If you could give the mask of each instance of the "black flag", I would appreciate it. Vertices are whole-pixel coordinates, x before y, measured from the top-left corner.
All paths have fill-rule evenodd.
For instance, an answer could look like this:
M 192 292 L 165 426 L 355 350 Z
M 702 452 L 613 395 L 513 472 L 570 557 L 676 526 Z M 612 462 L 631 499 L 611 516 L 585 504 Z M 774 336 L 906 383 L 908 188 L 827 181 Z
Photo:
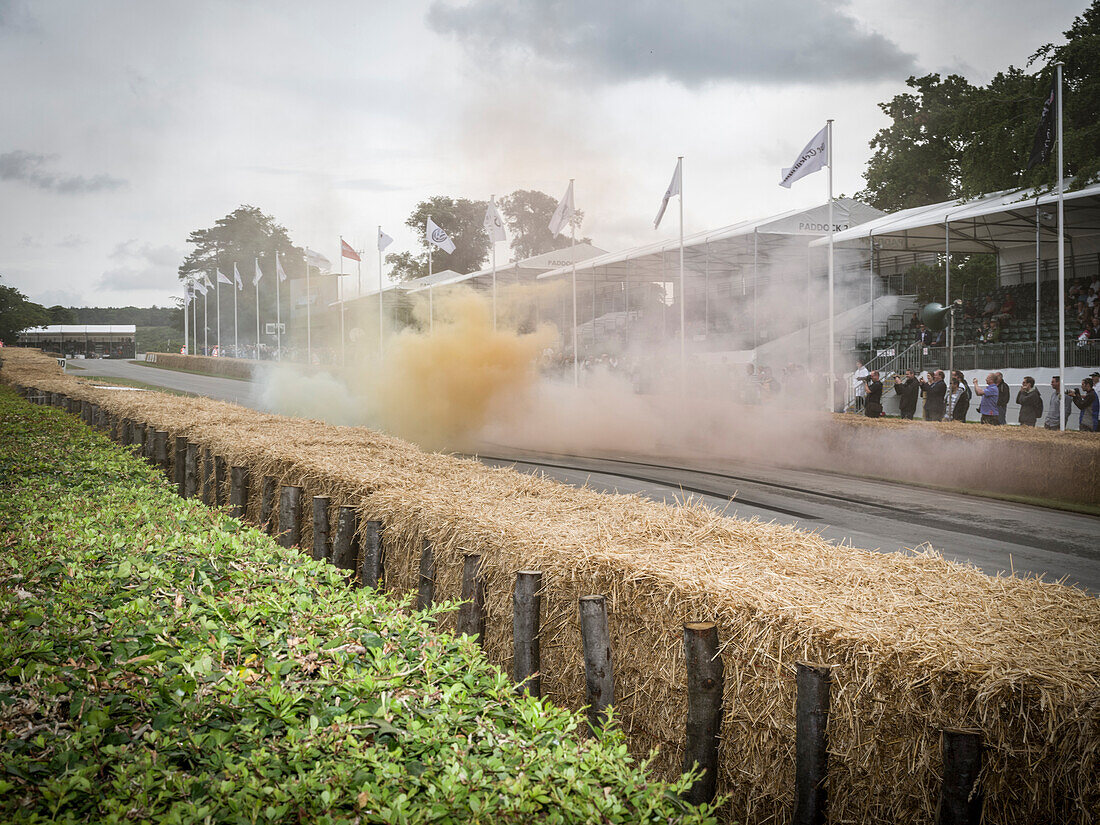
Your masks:
M 1055 139 L 1055 125 L 1054 121 L 1057 75 L 1052 81 L 1049 93 L 1044 102 L 1038 127 L 1034 138 L 1027 168 L 1028 172 L 1035 166 L 1045 163 L 1049 159 Z

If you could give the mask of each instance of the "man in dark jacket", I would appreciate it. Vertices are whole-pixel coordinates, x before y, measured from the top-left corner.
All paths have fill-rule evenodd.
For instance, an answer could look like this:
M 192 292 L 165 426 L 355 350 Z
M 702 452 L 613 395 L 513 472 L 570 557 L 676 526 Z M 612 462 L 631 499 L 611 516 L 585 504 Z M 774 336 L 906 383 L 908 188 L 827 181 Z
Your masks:
M 908 368 L 905 372 L 905 377 L 896 376 L 894 387 L 896 393 L 899 397 L 900 414 L 902 419 L 913 419 L 920 391 L 920 383 L 916 378 L 913 370 Z
M 924 413 L 924 419 L 930 421 L 939 421 L 943 418 L 946 408 L 945 400 L 947 388 L 942 370 L 938 370 L 928 374 L 931 381 L 920 381 L 920 387 L 925 392 Z
M 880 375 L 878 371 L 872 371 L 866 380 L 867 382 L 867 392 L 864 409 L 865 416 L 871 418 L 876 418 L 881 417 L 883 410 L 881 402 L 881 398 L 883 390 L 883 385 L 880 379 Z
M 1002 373 L 998 372 L 994 374 L 996 375 L 998 391 L 998 400 L 997 402 L 999 425 L 1007 425 L 1007 408 L 1009 404 L 1011 392 L 1008 384 L 1004 381 Z
M 1023 378 L 1021 389 L 1017 392 L 1016 403 L 1020 405 L 1019 420 L 1020 425 L 1025 426 L 1035 427 L 1037 420 L 1043 415 L 1043 402 L 1040 392 L 1035 386 L 1035 379 L 1029 375 Z

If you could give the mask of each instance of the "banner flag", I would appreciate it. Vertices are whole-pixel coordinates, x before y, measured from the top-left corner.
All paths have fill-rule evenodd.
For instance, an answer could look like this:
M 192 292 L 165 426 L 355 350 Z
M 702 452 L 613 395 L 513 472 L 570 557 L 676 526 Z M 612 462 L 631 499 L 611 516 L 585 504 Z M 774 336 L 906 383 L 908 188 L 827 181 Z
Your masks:
M 259 281 L 263 278 L 263 273 L 258 263 L 258 258 L 255 262 L 254 271 L 254 275 L 252 281 L 254 286 L 258 285 Z
M 203 277 L 204 286 L 208 289 L 214 288 L 214 283 L 210 281 L 209 276 L 208 278 L 208 273 L 204 272 Z
M 243 281 L 238 269 L 238 266 L 236 262 L 234 262 L 234 282 L 238 290 L 243 290 Z
M 232 280 L 218 269 L 216 273 L 217 282 L 221 283 L 232 284 Z
M 827 140 L 828 126 L 827 124 L 804 148 L 792 166 L 782 170 L 782 178 L 779 185 L 785 188 L 790 188 L 792 183 L 807 175 L 820 170 L 826 165 L 828 154 Z
M 491 197 L 488 203 L 483 223 L 484 230 L 490 241 L 494 243 L 507 240 L 507 236 L 504 228 L 503 221 L 495 201 L 495 197 Z
M 281 264 L 280 256 L 277 253 L 275 257 L 276 271 L 279 282 L 283 282 L 287 280 L 287 275 L 284 270 Z
M 331 269 L 331 262 L 326 257 L 319 253 L 312 250 L 307 247 L 305 250 L 305 256 L 307 265 L 318 269 L 327 271 Z M 285 281 L 285 274 L 283 278 Z
M 670 183 L 665 193 L 658 213 L 654 222 L 654 229 L 658 228 L 667 208 L 668 202 L 672 197 L 681 195 L 681 169 L 682 161 L 678 160 Z
M 1044 101 L 1037 130 L 1035 134 L 1027 168 L 1028 172 L 1035 166 L 1045 163 L 1049 159 L 1055 140 L 1055 124 L 1056 76 L 1052 81 L 1048 95 Z
M 435 224 L 430 215 L 426 221 L 426 234 L 431 243 L 449 254 L 454 253 L 456 246 L 445 230 Z
M 378 241 L 378 251 L 381 252 L 385 250 L 391 243 L 392 245 L 394 239 L 379 228 Z
M 356 261 L 361 261 L 359 254 L 354 249 L 354 248 L 341 238 L 341 256 Z
M 205 296 L 207 294 L 208 288 L 207 284 L 199 281 L 196 281 L 193 285 L 194 290 Z
M 573 190 L 573 182 L 571 181 L 564 195 L 557 205 L 549 224 L 549 228 L 553 236 L 557 237 L 568 224 L 575 214 Z

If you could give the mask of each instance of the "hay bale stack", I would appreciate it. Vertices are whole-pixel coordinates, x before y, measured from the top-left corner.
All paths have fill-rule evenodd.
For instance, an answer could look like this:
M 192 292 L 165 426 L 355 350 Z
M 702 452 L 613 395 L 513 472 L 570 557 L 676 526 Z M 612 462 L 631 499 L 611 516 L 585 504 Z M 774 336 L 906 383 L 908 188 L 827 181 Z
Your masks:
M 401 594 L 414 589 L 421 542 L 432 540 L 438 565 L 437 598 L 458 598 L 463 553 L 480 552 L 488 581 L 486 655 L 507 670 L 511 657 L 511 590 L 517 569 L 543 570 L 543 690 L 553 700 L 576 708 L 584 699 L 584 682 L 576 599 L 592 592 L 608 596 L 620 719 L 637 754 L 659 746 L 657 766 L 669 775 L 679 770 L 686 703 L 680 627 L 688 620 L 718 621 L 727 679 L 719 792 L 731 794 L 730 815 L 748 823 L 787 822 L 793 800 L 794 663 L 802 659 L 834 664 L 830 789 L 832 821 L 885 822 L 932 821 L 939 784 L 941 727 L 976 727 L 989 749 L 981 781 L 988 823 L 1094 821 L 1100 798 L 1100 603 L 1083 592 L 1057 584 L 1009 577 L 995 578 L 932 554 L 881 554 L 828 544 L 814 534 L 770 524 L 719 517 L 702 506 L 671 507 L 636 497 L 607 495 L 419 449 L 370 430 L 281 418 L 214 401 L 101 391 L 93 399 L 113 413 L 144 421 L 213 449 L 234 464 L 249 464 L 254 478 L 267 474 L 358 508 L 361 522 L 380 518 L 385 528 L 388 587 Z M 4 353 L 4 378 L 34 385 L 30 360 Z M 91 391 L 70 378 L 53 376 L 58 390 L 89 399 Z
M 254 360 L 223 357 L 216 357 L 196 355 L 186 355 L 179 353 L 156 353 L 156 364 L 170 368 L 203 373 L 213 375 L 244 379 L 250 379 L 258 363 Z

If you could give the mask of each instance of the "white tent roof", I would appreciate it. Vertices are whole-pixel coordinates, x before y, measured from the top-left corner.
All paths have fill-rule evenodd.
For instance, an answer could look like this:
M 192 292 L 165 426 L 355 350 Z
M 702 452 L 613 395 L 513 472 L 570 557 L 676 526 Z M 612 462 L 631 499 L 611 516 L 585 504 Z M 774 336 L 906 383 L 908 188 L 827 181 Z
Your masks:
M 580 243 L 575 246 L 558 249 L 519 261 L 511 261 L 497 266 L 498 279 L 508 275 L 517 276 L 523 273 L 536 274 L 559 267 L 571 266 L 573 260 L 582 261 L 606 254 L 604 250 L 587 243 Z M 451 277 L 444 279 L 433 279 L 429 285 L 426 278 L 417 279 L 408 283 L 406 287 L 410 293 L 418 292 L 428 288 L 454 284 L 492 276 L 492 267 L 465 274 L 451 273 Z
M 1021 189 L 994 193 L 969 201 L 950 201 L 898 211 L 834 234 L 834 244 L 864 245 L 871 236 L 883 249 L 913 252 L 944 251 L 945 233 L 949 226 L 951 252 L 993 252 L 1002 247 L 1034 243 L 1036 204 L 1041 209 L 1057 204 L 1057 192 Z M 1064 192 L 1067 236 L 1100 235 L 1100 182 L 1078 190 Z M 819 247 L 828 242 L 825 238 L 813 241 L 811 246 Z M 1046 230 L 1055 230 L 1052 223 L 1041 221 Z
M 20 334 L 39 334 L 66 335 L 103 334 L 136 335 L 136 325 L 98 325 L 64 324 L 29 328 L 23 330 Z
M 718 267 L 751 264 L 754 241 L 760 246 L 778 247 L 773 239 L 783 236 L 818 236 L 827 233 L 828 217 L 828 204 L 804 210 L 795 210 L 754 220 L 747 220 L 716 229 L 686 235 L 684 239 L 685 265 L 699 268 L 697 262 L 705 256 Z M 663 280 L 664 273 L 672 271 L 666 267 L 665 256 L 680 251 L 679 238 L 673 238 L 595 257 L 578 264 L 575 270 L 617 281 L 638 278 L 649 280 Z M 833 223 L 841 230 L 883 215 L 881 211 L 850 198 L 838 198 L 834 205 Z M 539 275 L 539 279 L 563 276 L 572 273 L 572 266 L 563 266 Z

